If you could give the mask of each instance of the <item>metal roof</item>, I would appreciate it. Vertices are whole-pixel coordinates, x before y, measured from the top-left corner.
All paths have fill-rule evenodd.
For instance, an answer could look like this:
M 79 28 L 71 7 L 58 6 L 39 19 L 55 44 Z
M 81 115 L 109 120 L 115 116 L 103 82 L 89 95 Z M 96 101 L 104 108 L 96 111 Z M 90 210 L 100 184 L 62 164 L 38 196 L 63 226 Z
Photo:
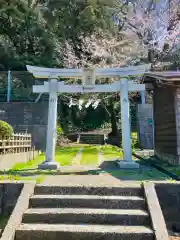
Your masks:
M 159 79 L 159 80 L 170 81 L 180 81 L 180 71 L 160 71 L 162 72 L 158 71 L 160 72 L 149 72 L 144 74 L 143 77 L 143 82 L 151 82 L 151 81 Z

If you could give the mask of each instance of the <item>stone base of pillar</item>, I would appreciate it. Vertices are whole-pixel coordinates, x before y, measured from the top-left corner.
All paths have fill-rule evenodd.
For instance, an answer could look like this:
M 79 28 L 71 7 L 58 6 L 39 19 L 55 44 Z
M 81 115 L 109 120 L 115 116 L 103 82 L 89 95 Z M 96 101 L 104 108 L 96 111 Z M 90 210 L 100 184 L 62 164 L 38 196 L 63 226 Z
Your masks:
M 45 161 L 37 167 L 39 168 L 37 169 L 44 170 L 55 170 L 60 169 L 60 165 L 55 161 L 50 161 L 52 162 L 46 161 Z
M 120 160 L 116 162 L 118 163 L 118 164 L 121 169 L 139 169 L 140 166 L 139 165 L 137 162 L 133 161 Z

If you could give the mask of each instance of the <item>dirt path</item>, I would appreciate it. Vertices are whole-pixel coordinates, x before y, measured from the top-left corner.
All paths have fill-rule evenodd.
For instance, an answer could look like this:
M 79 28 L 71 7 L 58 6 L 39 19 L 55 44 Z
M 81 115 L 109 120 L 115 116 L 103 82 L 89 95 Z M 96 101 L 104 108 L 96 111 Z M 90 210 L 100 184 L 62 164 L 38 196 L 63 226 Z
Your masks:
M 104 155 L 102 151 L 101 150 L 100 148 L 98 151 L 98 164 L 101 165 L 103 163 L 104 159 Z
M 72 165 L 80 165 L 80 162 L 82 158 L 82 155 L 84 148 L 80 148 L 80 149 L 77 153 L 75 157 L 74 157 L 72 161 Z

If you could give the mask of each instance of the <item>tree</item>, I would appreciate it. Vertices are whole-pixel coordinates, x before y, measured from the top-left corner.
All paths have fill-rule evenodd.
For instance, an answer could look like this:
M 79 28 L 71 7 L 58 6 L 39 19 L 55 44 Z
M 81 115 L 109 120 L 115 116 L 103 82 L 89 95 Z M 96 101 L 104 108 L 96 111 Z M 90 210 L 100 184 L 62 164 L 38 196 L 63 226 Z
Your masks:
M 146 54 L 144 50 L 139 43 L 135 45 L 138 47 L 135 47 L 134 41 L 124 36 L 124 34 L 118 33 L 114 34 L 110 33 L 104 33 L 103 31 L 99 31 L 89 36 L 82 38 L 82 45 L 81 56 L 77 55 L 73 48 L 69 42 L 66 43 L 66 47 L 64 50 L 64 65 L 69 68 L 80 67 L 87 65 L 91 66 L 102 67 L 120 67 L 128 65 L 130 60 L 134 57 L 135 59 L 139 58 L 140 59 L 146 58 Z M 83 96 L 81 95 L 74 95 L 74 98 L 89 99 L 103 99 L 100 105 L 107 109 L 109 114 L 110 114 L 109 118 L 111 123 L 112 131 L 112 135 L 117 135 L 117 129 L 118 131 L 117 122 L 117 114 L 120 110 L 119 102 L 120 101 L 120 97 L 119 93 L 115 94 L 105 94 L 107 93 L 99 94 L 96 93 Z M 114 79 L 105 78 L 97 79 L 96 83 L 111 83 Z
M 55 50 L 55 41 L 54 36 L 51 31 L 48 31 L 46 23 L 43 18 L 39 9 L 37 8 L 28 1 L 19 0 L 14 1 L 5 1 L 1 2 L 0 21 L 1 26 L 0 35 L 0 46 L 2 50 L 0 58 L 2 64 L 1 68 L 5 69 L 10 68 L 16 70 L 25 70 L 25 65 L 34 63 L 40 65 L 51 66 L 53 65 Z
M 10 0 L 8 1 L 2 0 L 0 4 L 0 23 L 2 27 L 0 30 L 0 45 L 1 53 L 0 57 L 1 63 L 0 69 L 24 70 L 26 64 L 53 67 L 81 67 L 87 65 L 101 67 L 117 67 L 138 64 L 147 60 L 147 55 L 149 51 L 146 47 L 145 43 L 141 44 L 142 40 L 141 35 L 146 31 L 142 29 L 142 33 L 129 34 L 138 29 L 138 21 L 136 22 L 137 26 L 131 26 L 131 15 L 132 7 L 120 0 L 89 0 L 85 1 L 79 0 L 48 0 L 30 0 L 26 1 L 22 0 Z M 117 129 L 115 120 L 117 105 L 120 95 L 96 94 L 92 96 L 94 99 L 105 98 L 103 103 L 106 108 L 109 108 L 113 132 Z M 85 111 L 80 113 L 80 117 L 82 125 L 85 121 L 86 116 L 91 112 Z M 26 80 L 22 80 L 18 81 L 18 85 L 25 89 L 26 85 Z M 113 79 L 98 79 L 103 83 L 111 82 Z M 137 2 L 141 0 L 135 0 L 134 10 L 137 6 Z M 67 123 L 67 117 L 64 117 L 64 123 Z M 73 97 L 79 99 L 79 94 Z M 64 106 L 62 111 L 67 113 Z M 61 96 L 63 103 L 66 101 Z
M 168 0 L 164 1 L 148 0 L 149 1 L 136 0 L 132 2 L 127 0 L 126 0 L 120 12 L 121 24 L 125 30 L 127 35 L 134 37 L 136 36 L 141 43 L 148 51 L 148 61 L 155 65 L 157 62 L 162 61 L 174 51 L 176 50 L 178 45 L 180 42 L 180 1 L 178 0 L 172 1 Z

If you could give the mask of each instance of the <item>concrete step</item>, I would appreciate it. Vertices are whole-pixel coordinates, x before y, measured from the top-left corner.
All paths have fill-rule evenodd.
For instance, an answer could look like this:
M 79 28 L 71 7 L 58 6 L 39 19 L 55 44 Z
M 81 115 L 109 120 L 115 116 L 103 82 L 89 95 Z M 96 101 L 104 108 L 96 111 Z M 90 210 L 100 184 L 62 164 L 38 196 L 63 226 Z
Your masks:
M 103 144 L 104 142 L 104 135 L 100 134 L 102 135 L 96 134 L 81 134 L 80 137 L 80 141 L 78 142 L 82 143 L 97 144 Z
M 144 211 L 140 210 L 130 210 L 108 209 L 93 209 L 73 208 L 32 208 L 33 209 L 28 209 L 25 213 L 23 217 L 23 223 L 42 223 L 55 224 L 59 223 L 72 224 L 105 224 L 116 225 L 114 224 L 121 225 L 132 225 L 136 226 L 137 225 L 141 226 L 142 225 L 146 226 L 150 225 L 150 219 L 148 213 Z
M 100 139 L 104 138 L 104 135 L 102 134 L 98 135 L 100 134 L 80 134 L 80 137 L 84 139 Z
M 88 195 L 35 195 L 30 198 L 30 208 L 61 208 L 65 207 L 74 208 L 91 208 L 110 209 L 145 209 L 145 199 L 135 196 L 108 196 Z
M 107 228 L 107 225 L 79 225 L 51 224 L 21 224 L 16 231 L 15 239 L 18 240 L 60 240 L 58 239 L 67 240 L 97 240 L 126 240 L 154 240 L 154 235 L 151 229 L 141 226 L 113 226 L 109 225 Z
M 105 139 L 104 138 L 104 136 L 97 137 L 95 136 L 80 136 L 80 139 L 84 140 L 95 141 L 96 140 L 97 141 Z
M 95 140 L 94 141 L 84 140 L 80 139 L 79 142 L 80 144 L 84 144 L 97 145 L 104 145 L 104 141 L 100 141 L 99 139 L 99 141 Z
M 56 195 L 61 194 L 68 195 L 66 194 L 79 195 L 93 195 L 118 196 L 116 195 L 123 196 L 143 196 L 143 190 L 141 186 L 141 184 L 133 184 L 129 185 L 125 184 L 121 186 L 117 187 L 103 187 L 79 186 L 68 186 L 48 185 L 44 185 L 40 184 L 35 187 L 35 191 L 34 194 L 41 194 L 39 195 L 47 194 L 51 195 L 56 194 Z

